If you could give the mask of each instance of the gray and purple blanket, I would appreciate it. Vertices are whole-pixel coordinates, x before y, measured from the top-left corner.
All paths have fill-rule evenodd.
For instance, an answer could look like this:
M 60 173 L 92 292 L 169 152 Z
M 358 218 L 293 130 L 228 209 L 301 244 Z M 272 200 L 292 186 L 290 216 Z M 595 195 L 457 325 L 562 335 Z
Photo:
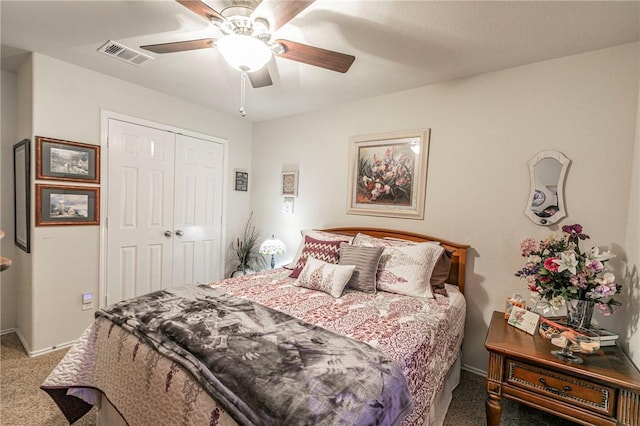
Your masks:
M 256 425 L 398 425 L 413 407 L 406 380 L 401 370 L 392 359 L 369 345 L 301 321 L 281 312 L 244 299 L 237 298 L 206 286 L 187 286 L 175 289 L 159 291 L 118 303 L 95 313 L 123 327 L 189 371 L 207 392 L 223 406 L 238 423 Z

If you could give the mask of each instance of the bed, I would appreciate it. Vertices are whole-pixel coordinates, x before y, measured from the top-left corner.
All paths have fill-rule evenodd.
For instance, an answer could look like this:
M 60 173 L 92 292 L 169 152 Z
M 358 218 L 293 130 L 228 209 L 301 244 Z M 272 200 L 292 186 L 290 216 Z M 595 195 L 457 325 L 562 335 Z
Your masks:
M 202 382 L 202 365 L 183 361 L 165 349 L 164 337 L 149 341 L 130 327 L 131 320 L 130 301 L 121 302 L 119 307 L 98 311 L 95 320 L 40 387 L 54 399 L 71 424 L 79 419 L 93 406 L 99 407 L 98 424 L 111 425 L 185 424 L 190 425 L 285 424 L 365 424 L 437 425 L 442 423 L 459 375 L 466 306 L 464 292 L 467 245 L 415 233 L 380 229 L 347 227 L 303 232 L 303 240 L 291 265 L 250 275 L 217 281 L 185 292 L 205 292 L 206 298 L 215 297 L 217 310 L 222 299 L 228 299 L 234 310 L 245 302 L 258 312 L 249 321 L 269 315 L 293 319 L 295 331 L 285 331 L 280 324 L 271 327 L 285 334 L 276 338 L 270 332 L 266 339 L 287 340 L 286 362 L 290 362 L 291 345 L 315 356 L 303 357 L 302 364 L 313 370 L 303 379 L 292 379 L 290 368 L 266 379 L 252 370 L 264 364 L 282 365 L 282 360 L 267 363 L 268 356 L 261 352 L 265 336 L 234 360 L 216 358 L 208 364 L 212 370 L 239 370 L 240 374 L 222 387 L 225 392 L 235 386 L 243 389 L 231 397 Z M 385 407 L 376 407 L 376 421 L 369 421 L 370 412 L 351 418 L 341 410 L 333 420 L 310 420 L 303 416 L 307 409 L 317 416 L 319 407 L 334 413 L 346 406 L 353 411 L 361 390 L 385 389 L 389 396 L 375 396 Z M 316 390 L 321 376 L 331 375 L 345 381 L 354 374 L 356 370 L 360 390 L 340 393 L 341 400 L 320 401 L 318 395 L 306 396 L 293 386 L 297 382 Z M 329 348 L 351 346 L 377 360 L 385 359 L 384 379 L 376 362 L 363 361 L 361 365 L 333 354 L 317 356 L 318 350 L 307 346 L 318 342 Z M 217 336 L 217 344 L 207 343 L 207 348 L 223 346 L 228 351 L 235 336 Z M 210 320 L 203 311 L 191 309 L 196 317 L 188 320 L 201 327 Z M 373 365 L 372 380 L 383 380 L 382 385 L 362 384 L 368 370 Z M 392 387 L 401 382 L 409 396 L 408 401 L 391 401 L 404 393 Z M 374 289 L 367 288 L 374 251 L 378 257 L 374 264 Z M 154 312 L 139 314 L 154 323 L 167 323 L 156 319 L 165 317 Z M 225 316 L 225 325 L 216 324 L 216 330 L 239 328 Z M 346 287 L 335 277 L 350 269 Z M 442 262 L 447 268 L 439 286 L 432 280 L 443 273 Z M 287 332 L 300 337 L 304 341 L 290 343 Z M 172 344 L 181 351 L 188 346 L 179 339 Z M 319 358 L 320 366 L 306 365 L 311 358 Z M 122 311 L 127 319 L 119 321 L 115 313 Z M 172 291 L 166 300 L 174 300 L 178 290 Z M 193 303 L 201 303 L 203 296 L 198 293 Z M 187 332 L 189 337 L 201 332 L 194 329 Z M 236 398 L 246 394 L 248 402 Z M 274 318 L 265 320 L 273 326 Z M 355 400 L 344 401 L 346 395 Z M 257 394 L 264 387 L 267 393 Z

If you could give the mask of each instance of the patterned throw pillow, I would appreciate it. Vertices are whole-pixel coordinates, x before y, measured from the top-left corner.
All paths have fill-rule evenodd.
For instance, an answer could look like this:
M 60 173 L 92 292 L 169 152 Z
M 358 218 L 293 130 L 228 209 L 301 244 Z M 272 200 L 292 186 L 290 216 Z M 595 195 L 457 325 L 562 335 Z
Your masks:
M 432 292 L 445 296 L 449 296 L 444 285 L 448 278 L 451 265 L 452 252 L 447 250 L 443 250 L 434 267 L 431 275 L 430 282 Z M 357 234 L 352 243 L 354 245 L 370 247 L 402 247 L 411 246 L 422 243 L 394 238 L 386 237 L 382 238 L 378 238 L 363 234 Z M 436 241 L 429 241 L 428 244 L 441 245 Z
M 294 285 L 300 286 L 309 289 L 323 292 L 329 294 L 335 298 L 340 297 L 355 268 L 355 265 L 340 265 L 327 263 L 312 257 L 308 257 L 306 263 Z
M 293 258 L 292 262 L 282 267 L 289 269 L 294 269 L 299 259 L 301 254 L 304 247 L 304 239 L 307 235 L 318 240 L 329 241 L 344 241 L 350 244 L 354 237 L 345 235 L 323 231 L 308 229 L 306 229 L 301 231 L 302 238 L 303 240 L 299 246 Z
M 437 262 L 444 250 L 440 245 L 427 242 L 423 243 L 407 242 L 407 245 L 398 245 L 404 243 L 393 240 L 385 240 L 368 236 L 363 234 L 357 234 L 352 245 L 372 246 L 376 245 L 384 247 L 378 267 L 377 282 L 376 286 L 378 290 L 418 297 L 434 298 L 430 283 L 431 276 Z
M 305 236 L 304 242 L 304 246 L 296 265 L 289 277 L 293 278 L 297 278 L 304 267 L 308 257 L 313 257 L 324 262 L 329 263 L 337 264 L 339 260 L 339 252 L 341 241 L 328 241 L 318 240 L 309 236 Z
M 344 265 L 355 265 L 355 269 L 346 287 L 368 293 L 376 293 L 376 279 L 378 264 L 384 247 L 357 247 L 344 243 L 340 244 L 340 257 L 339 264 Z

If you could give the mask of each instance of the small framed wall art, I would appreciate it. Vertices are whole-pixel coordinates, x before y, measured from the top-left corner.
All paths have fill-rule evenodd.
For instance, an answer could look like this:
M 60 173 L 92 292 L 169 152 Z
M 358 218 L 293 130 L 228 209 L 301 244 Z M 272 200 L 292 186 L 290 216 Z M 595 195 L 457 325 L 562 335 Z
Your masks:
M 235 185 L 234 190 L 237 191 L 248 191 L 248 172 L 243 170 L 237 170 L 236 168 L 235 173 Z
M 296 197 L 298 194 L 298 171 L 288 171 L 282 172 L 281 181 L 281 195 L 286 196 L 291 196 Z
M 98 225 L 100 216 L 99 211 L 100 189 L 95 187 L 36 184 L 36 226 L 82 225 Z
M 46 137 L 36 136 L 36 179 L 49 180 L 67 181 L 98 184 L 100 181 L 100 147 L 96 145 L 60 140 Z
M 283 213 L 288 214 L 293 214 L 294 212 L 295 197 L 283 197 L 283 202 L 282 206 L 283 210 Z

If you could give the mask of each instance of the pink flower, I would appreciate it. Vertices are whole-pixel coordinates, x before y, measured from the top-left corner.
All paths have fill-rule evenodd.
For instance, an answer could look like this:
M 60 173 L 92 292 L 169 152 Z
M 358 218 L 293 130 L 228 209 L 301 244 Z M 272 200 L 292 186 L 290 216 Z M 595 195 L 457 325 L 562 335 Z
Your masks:
M 405 185 L 407 181 L 406 178 L 401 176 L 401 177 L 396 180 L 395 185 L 397 186 L 401 186 Z
M 576 287 L 578 287 L 582 289 L 586 289 L 588 286 L 586 278 L 586 276 L 581 272 L 580 274 L 576 276 L 576 275 L 570 277 L 569 280 L 572 285 Z
M 595 271 L 600 271 L 604 269 L 604 266 L 602 262 L 598 260 L 592 260 L 586 264 L 585 267 L 593 269 Z
M 554 262 L 554 260 L 558 260 L 558 258 L 554 257 L 549 258 L 545 259 L 544 264 L 545 269 L 546 269 L 551 272 L 557 272 L 559 268 L 559 264 Z
M 594 292 L 596 294 L 600 297 L 605 297 L 610 296 L 615 294 L 616 292 L 615 287 L 613 290 L 610 286 L 602 284 L 604 285 L 599 285 L 595 287 Z
M 526 238 L 520 245 L 520 247 L 522 251 L 522 256 L 524 257 L 528 257 L 536 248 L 536 242 L 535 240 L 531 238 Z
M 535 282 L 533 283 L 528 283 L 528 287 L 530 291 L 536 292 L 540 292 L 541 290 L 541 288 L 536 285 Z
M 596 303 L 596 306 L 599 310 L 603 316 L 609 316 L 613 313 L 611 308 L 605 303 Z

